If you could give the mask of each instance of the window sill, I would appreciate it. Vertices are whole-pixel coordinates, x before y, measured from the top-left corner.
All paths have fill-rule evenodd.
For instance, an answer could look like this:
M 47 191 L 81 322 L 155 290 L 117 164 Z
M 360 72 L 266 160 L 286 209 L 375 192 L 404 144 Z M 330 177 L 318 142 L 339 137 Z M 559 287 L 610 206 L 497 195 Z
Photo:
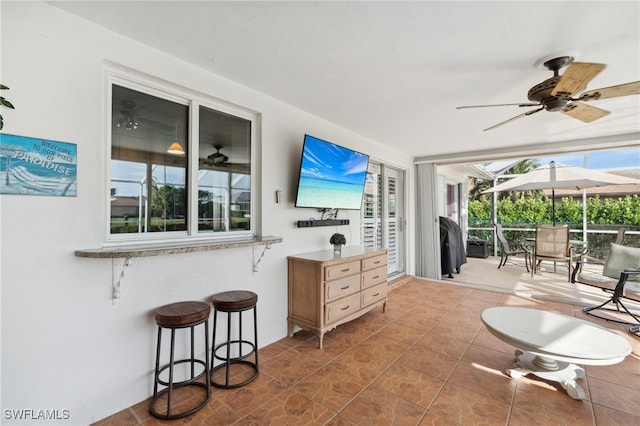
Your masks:
M 242 247 L 251 247 L 264 245 L 269 246 L 272 244 L 282 242 L 282 237 L 272 236 L 264 236 L 250 239 L 240 240 L 233 241 L 233 240 L 214 242 L 187 242 L 152 244 L 112 247 L 108 247 L 93 249 L 83 249 L 74 251 L 75 256 L 87 258 L 122 258 L 145 257 L 164 255 L 188 253 L 227 249 Z

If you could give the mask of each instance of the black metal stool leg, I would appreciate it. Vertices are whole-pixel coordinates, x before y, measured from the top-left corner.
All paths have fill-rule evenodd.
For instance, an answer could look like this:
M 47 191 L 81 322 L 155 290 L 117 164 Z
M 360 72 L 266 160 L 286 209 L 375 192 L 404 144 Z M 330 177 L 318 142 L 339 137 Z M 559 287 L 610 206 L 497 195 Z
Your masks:
M 158 419 L 171 420 L 188 416 L 198 411 L 206 405 L 211 394 L 209 378 L 210 374 L 208 324 L 210 305 L 202 302 L 180 302 L 157 308 L 156 313 L 156 321 L 158 325 L 158 332 L 154 381 L 154 393 L 149 405 L 149 413 Z M 202 387 L 206 389 L 206 397 L 187 410 L 180 412 L 178 408 L 173 406 L 175 391 L 180 388 L 189 386 Z M 176 360 L 176 330 L 190 328 L 188 338 L 190 338 L 190 357 Z M 171 334 L 169 363 L 161 367 L 160 362 L 163 329 L 170 329 Z M 204 359 L 196 359 L 195 328 L 200 325 L 204 325 Z M 185 370 L 184 379 L 175 369 L 177 364 L 190 363 Z M 164 405 L 161 401 L 162 396 L 166 396 L 166 410 L 157 411 L 156 404 Z M 168 380 L 163 380 L 160 376 L 168 369 Z M 196 364 L 202 366 L 202 372 L 197 375 Z M 207 379 L 204 383 L 197 381 L 203 376 Z M 159 385 L 166 387 L 159 391 Z

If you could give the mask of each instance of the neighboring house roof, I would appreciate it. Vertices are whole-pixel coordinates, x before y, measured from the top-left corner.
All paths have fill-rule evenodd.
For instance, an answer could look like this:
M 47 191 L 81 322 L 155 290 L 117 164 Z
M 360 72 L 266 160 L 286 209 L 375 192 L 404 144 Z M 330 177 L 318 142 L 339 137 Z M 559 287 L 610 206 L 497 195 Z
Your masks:
M 111 206 L 114 207 L 130 207 L 135 206 L 136 208 L 139 204 L 139 197 L 135 196 L 116 196 L 116 198 L 111 200 Z M 144 196 L 143 198 L 143 203 L 144 201 Z
M 598 195 L 602 198 L 621 197 L 628 195 L 640 195 L 640 184 L 621 184 L 619 185 L 610 185 L 585 189 L 587 196 L 593 196 Z M 572 198 L 582 197 L 582 190 L 565 190 L 555 189 L 555 198 L 566 197 L 574 197 Z M 640 172 L 618 171 L 611 171 L 607 173 L 638 179 L 640 180 Z M 543 190 L 545 195 L 550 197 L 552 193 L 551 189 Z

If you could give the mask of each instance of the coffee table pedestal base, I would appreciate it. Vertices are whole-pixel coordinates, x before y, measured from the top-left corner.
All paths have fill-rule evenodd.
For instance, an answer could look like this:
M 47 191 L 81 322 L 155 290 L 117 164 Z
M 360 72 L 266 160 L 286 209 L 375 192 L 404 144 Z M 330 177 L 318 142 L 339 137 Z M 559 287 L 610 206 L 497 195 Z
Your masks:
M 556 360 L 516 349 L 516 365 L 506 371 L 509 376 L 516 379 L 524 376 L 528 374 L 533 374 L 543 379 L 558 382 L 573 399 L 580 400 L 584 399 L 586 395 L 584 390 L 574 379 L 585 377 L 585 372 L 583 368 L 574 364 Z

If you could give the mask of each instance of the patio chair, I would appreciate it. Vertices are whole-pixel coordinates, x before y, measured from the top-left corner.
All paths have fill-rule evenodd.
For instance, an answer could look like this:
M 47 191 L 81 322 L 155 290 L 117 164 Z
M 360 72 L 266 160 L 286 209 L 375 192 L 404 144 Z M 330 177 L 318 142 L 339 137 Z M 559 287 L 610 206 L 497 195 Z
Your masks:
M 571 283 L 576 283 L 576 276 L 581 273 L 582 269 L 585 264 L 594 265 L 604 265 L 605 260 L 600 259 L 589 255 L 590 251 L 589 248 L 586 248 L 578 255 L 576 264 L 572 273 Z M 625 227 L 621 227 L 617 229 L 616 238 L 613 243 L 619 245 L 623 245 L 627 228 Z
M 571 282 L 572 274 L 572 249 L 569 238 L 569 229 L 568 225 L 537 225 L 534 249 L 532 256 L 532 265 L 531 276 L 533 277 L 541 262 L 544 261 L 553 261 L 555 266 L 555 262 L 563 262 L 567 264 L 568 270 L 568 282 Z
M 496 235 L 502 247 L 501 254 L 501 258 L 498 267 L 498 269 L 506 264 L 509 256 L 514 256 L 520 254 L 524 254 L 525 260 L 525 265 L 527 272 L 529 272 L 528 261 L 530 254 L 528 250 L 524 247 L 519 244 L 513 244 L 513 248 L 505 237 L 503 233 L 503 229 L 501 224 L 495 223 L 494 225 L 496 229 Z
M 583 308 L 584 312 L 589 315 L 606 320 L 624 324 L 632 325 L 630 332 L 637 330 L 640 323 L 640 314 L 632 312 L 624 303 L 625 299 L 631 301 L 640 302 L 640 248 L 624 246 L 612 242 L 610 252 L 603 266 L 602 274 L 584 271 L 581 264 L 586 261 L 585 256 L 580 256 L 576 264 L 578 272 L 575 276 L 575 282 L 597 287 L 611 295 L 605 302 L 597 306 Z M 605 310 L 626 313 L 632 317 L 634 321 L 625 321 L 595 312 L 597 310 Z M 612 304 L 616 309 L 607 306 Z

